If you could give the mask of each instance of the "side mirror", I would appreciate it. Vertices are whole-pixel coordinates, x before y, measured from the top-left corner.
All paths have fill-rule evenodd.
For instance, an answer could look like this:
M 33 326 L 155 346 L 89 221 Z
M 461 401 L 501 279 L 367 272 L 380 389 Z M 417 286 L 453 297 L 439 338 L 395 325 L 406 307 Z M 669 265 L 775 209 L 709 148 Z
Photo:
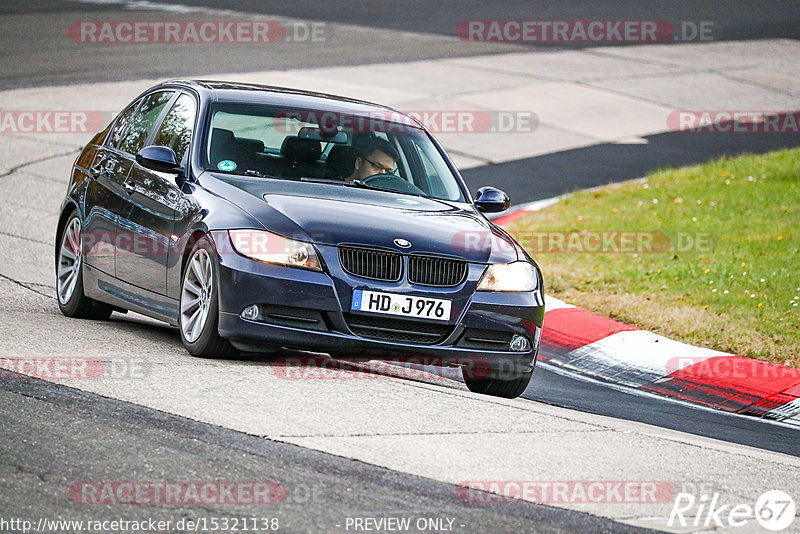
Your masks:
M 492 213 L 501 212 L 509 208 L 510 203 L 510 199 L 506 193 L 496 188 L 487 186 L 479 189 L 476 194 L 474 204 L 479 211 L 486 213 Z
M 136 162 L 143 167 L 158 172 L 163 172 L 178 173 L 180 165 L 177 161 L 176 154 L 171 148 L 162 146 L 148 146 L 141 149 L 136 156 Z

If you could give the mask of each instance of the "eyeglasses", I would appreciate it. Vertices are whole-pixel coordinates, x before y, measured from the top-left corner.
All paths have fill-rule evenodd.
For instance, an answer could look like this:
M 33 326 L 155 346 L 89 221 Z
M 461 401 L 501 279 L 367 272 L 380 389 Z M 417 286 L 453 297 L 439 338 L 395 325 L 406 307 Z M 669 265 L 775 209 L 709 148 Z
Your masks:
M 362 158 L 366 161 L 374 167 L 374 168 L 379 170 L 383 174 L 389 174 L 393 175 L 396 174 L 396 170 L 391 168 L 385 167 L 369 159 L 365 158 Z

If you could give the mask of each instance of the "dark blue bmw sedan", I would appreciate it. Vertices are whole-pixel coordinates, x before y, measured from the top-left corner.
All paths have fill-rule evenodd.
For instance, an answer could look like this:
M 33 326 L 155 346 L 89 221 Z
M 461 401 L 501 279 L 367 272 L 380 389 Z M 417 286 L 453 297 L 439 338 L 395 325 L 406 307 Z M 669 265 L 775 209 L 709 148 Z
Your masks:
M 534 260 L 506 233 L 483 215 L 508 209 L 509 197 L 495 188 L 483 187 L 472 197 L 451 160 L 430 133 L 412 117 L 383 106 L 336 96 L 281 88 L 223 82 L 172 81 L 151 88 L 126 107 L 105 130 L 96 135 L 77 158 L 59 220 L 55 254 L 58 300 L 61 311 L 69 317 L 105 319 L 112 313 L 132 310 L 177 326 L 186 349 L 197 357 L 229 357 L 242 351 L 267 351 L 282 347 L 326 352 L 340 358 L 426 361 L 431 364 L 460 366 L 470 391 L 515 398 L 527 388 L 536 360 L 544 313 L 543 278 Z

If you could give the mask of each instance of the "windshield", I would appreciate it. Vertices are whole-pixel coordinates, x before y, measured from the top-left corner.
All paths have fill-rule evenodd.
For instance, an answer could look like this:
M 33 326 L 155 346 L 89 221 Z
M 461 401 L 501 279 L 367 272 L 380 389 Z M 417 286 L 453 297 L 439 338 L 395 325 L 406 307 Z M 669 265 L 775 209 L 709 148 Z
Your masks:
M 451 201 L 464 202 L 464 196 L 457 180 L 433 142 L 425 132 L 398 113 L 351 115 L 316 110 L 276 108 L 265 106 L 234 104 L 217 104 L 212 108 L 211 123 L 204 145 L 204 167 L 208 170 L 258 178 L 321 182 L 340 185 L 370 188 Z

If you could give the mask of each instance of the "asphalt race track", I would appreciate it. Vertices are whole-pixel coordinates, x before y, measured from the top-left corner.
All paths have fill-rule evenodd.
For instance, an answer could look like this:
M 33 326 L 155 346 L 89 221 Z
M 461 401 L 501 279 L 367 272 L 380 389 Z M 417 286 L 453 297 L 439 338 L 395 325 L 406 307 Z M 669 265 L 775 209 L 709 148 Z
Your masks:
M 183 480 L 188 472 L 200 473 L 204 480 L 257 480 L 280 481 L 286 489 L 286 499 L 277 507 L 279 517 L 291 517 L 281 528 L 295 532 L 333 532 L 347 518 L 369 514 L 420 517 L 457 517 L 458 524 L 472 531 L 490 532 L 498 525 L 521 533 L 534 523 L 538 532 L 637 532 L 642 531 L 589 515 L 519 502 L 500 507 L 459 502 L 454 496 L 451 485 L 342 458 L 201 423 L 41 381 L 3 379 L 0 393 L 5 435 L 26 435 L 16 447 L 4 442 L 4 463 L 18 470 L 15 477 L 4 476 L 5 509 L 17 514 L 55 517 L 66 512 L 56 496 L 63 492 L 63 479 L 87 480 L 160 478 L 168 480 Z M 253 508 L 243 504 L 233 507 L 223 505 L 162 509 L 149 516 L 164 520 L 184 516 L 250 516 Z M 23 482 L 32 472 L 40 473 L 40 483 L 33 489 Z M 127 449 L 124 460 L 109 468 L 100 459 L 121 459 L 120 444 Z M 141 519 L 141 511 L 129 508 L 118 514 L 131 520 Z M 71 505 L 74 517 L 85 515 L 78 504 Z M 87 447 L 87 436 L 93 436 L 91 446 Z
M 732 156 L 743 153 L 761 153 L 800 145 L 800 136 L 794 133 L 766 135 L 742 133 L 736 136 L 713 137 L 705 136 L 698 138 L 697 134 L 661 133 L 643 137 L 648 142 L 644 144 L 623 144 L 605 143 L 497 164 L 466 169 L 462 174 L 472 191 L 489 182 L 513 194 L 514 203 L 521 203 L 550 198 L 575 190 L 600 186 L 615 182 L 638 178 L 658 168 L 696 164 L 725 155 Z
M 653 503 L 557 501 L 496 503 L 462 499 L 457 486 L 465 481 L 663 481 L 676 493 L 719 494 L 720 503 L 753 505 L 766 490 L 780 489 L 800 499 L 800 431 L 795 427 L 715 411 L 590 380 L 541 363 L 523 397 L 511 401 L 471 394 L 458 379 L 412 368 L 365 365 L 328 380 L 309 369 L 307 379 L 290 380 L 274 358 L 259 354 L 242 360 L 198 361 L 183 351 L 178 331 L 140 316 L 114 314 L 108 323 L 69 320 L 60 315 L 53 294 L 51 253 L 57 211 L 80 138 L 48 139 L 4 134 L 0 136 L 0 195 L 8 205 L 0 216 L 0 250 L 7 259 L 0 268 L 0 358 L 90 356 L 121 372 L 100 380 L 46 382 L 3 372 L 0 389 L 0 532 L 22 532 L 1 523 L 12 518 L 162 520 L 234 517 L 279 518 L 281 532 L 354 532 L 353 518 L 442 519 L 442 525 L 417 531 L 492 532 L 578 532 L 699 531 L 702 527 L 667 527 L 672 500 Z M 124 4 L 114 1 L 11 0 L 0 6 L 0 109 L 57 109 L 66 86 L 88 87 L 192 75 L 351 68 L 385 77 L 396 66 L 395 95 L 418 90 L 403 83 L 404 62 L 446 60 L 517 53 L 539 55 L 570 46 L 480 42 L 465 48 L 452 38 L 457 23 L 466 19 L 663 19 L 673 22 L 714 20 L 720 40 L 746 46 L 769 38 L 785 44 L 800 38 L 800 13 L 793 2 L 703 2 L 604 2 L 602 6 L 584 2 L 391 2 L 202 0 Z M 800 145 L 798 134 L 720 136 L 699 142 L 691 136 L 660 131 L 638 135 L 636 143 L 587 142 L 541 154 L 489 164 L 473 164 L 461 171 L 472 190 L 489 182 L 507 191 L 516 204 L 551 197 L 576 189 L 636 178 L 657 167 L 700 162 L 718 156 Z M 237 19 L 257 15 L 284 21 L 321 21 L 331 25 L 327 43 L 279 42 L 266 53 L 255 44 L 235 47 L 149 44 L 136 48 L 100 44 L 84 47 L 65 38 L 65 28 L 75 20 Z M 103 481 L 132 482 L 274 481 L 286 491 L 277 504 L 187 504 L 143 506 L 83 503 L 70 491 L 77 483 Z M 780 97 L 800 108 L 800 94 L 789 89 Z M 753 517 L 738 532 L 764 532 Z M 135 92 L 115 97 L 115 106 L 135 96 Z M 47 532 L 82 531 L 52 527 Z M 787 532 L 800 531 L 798 520 Z

